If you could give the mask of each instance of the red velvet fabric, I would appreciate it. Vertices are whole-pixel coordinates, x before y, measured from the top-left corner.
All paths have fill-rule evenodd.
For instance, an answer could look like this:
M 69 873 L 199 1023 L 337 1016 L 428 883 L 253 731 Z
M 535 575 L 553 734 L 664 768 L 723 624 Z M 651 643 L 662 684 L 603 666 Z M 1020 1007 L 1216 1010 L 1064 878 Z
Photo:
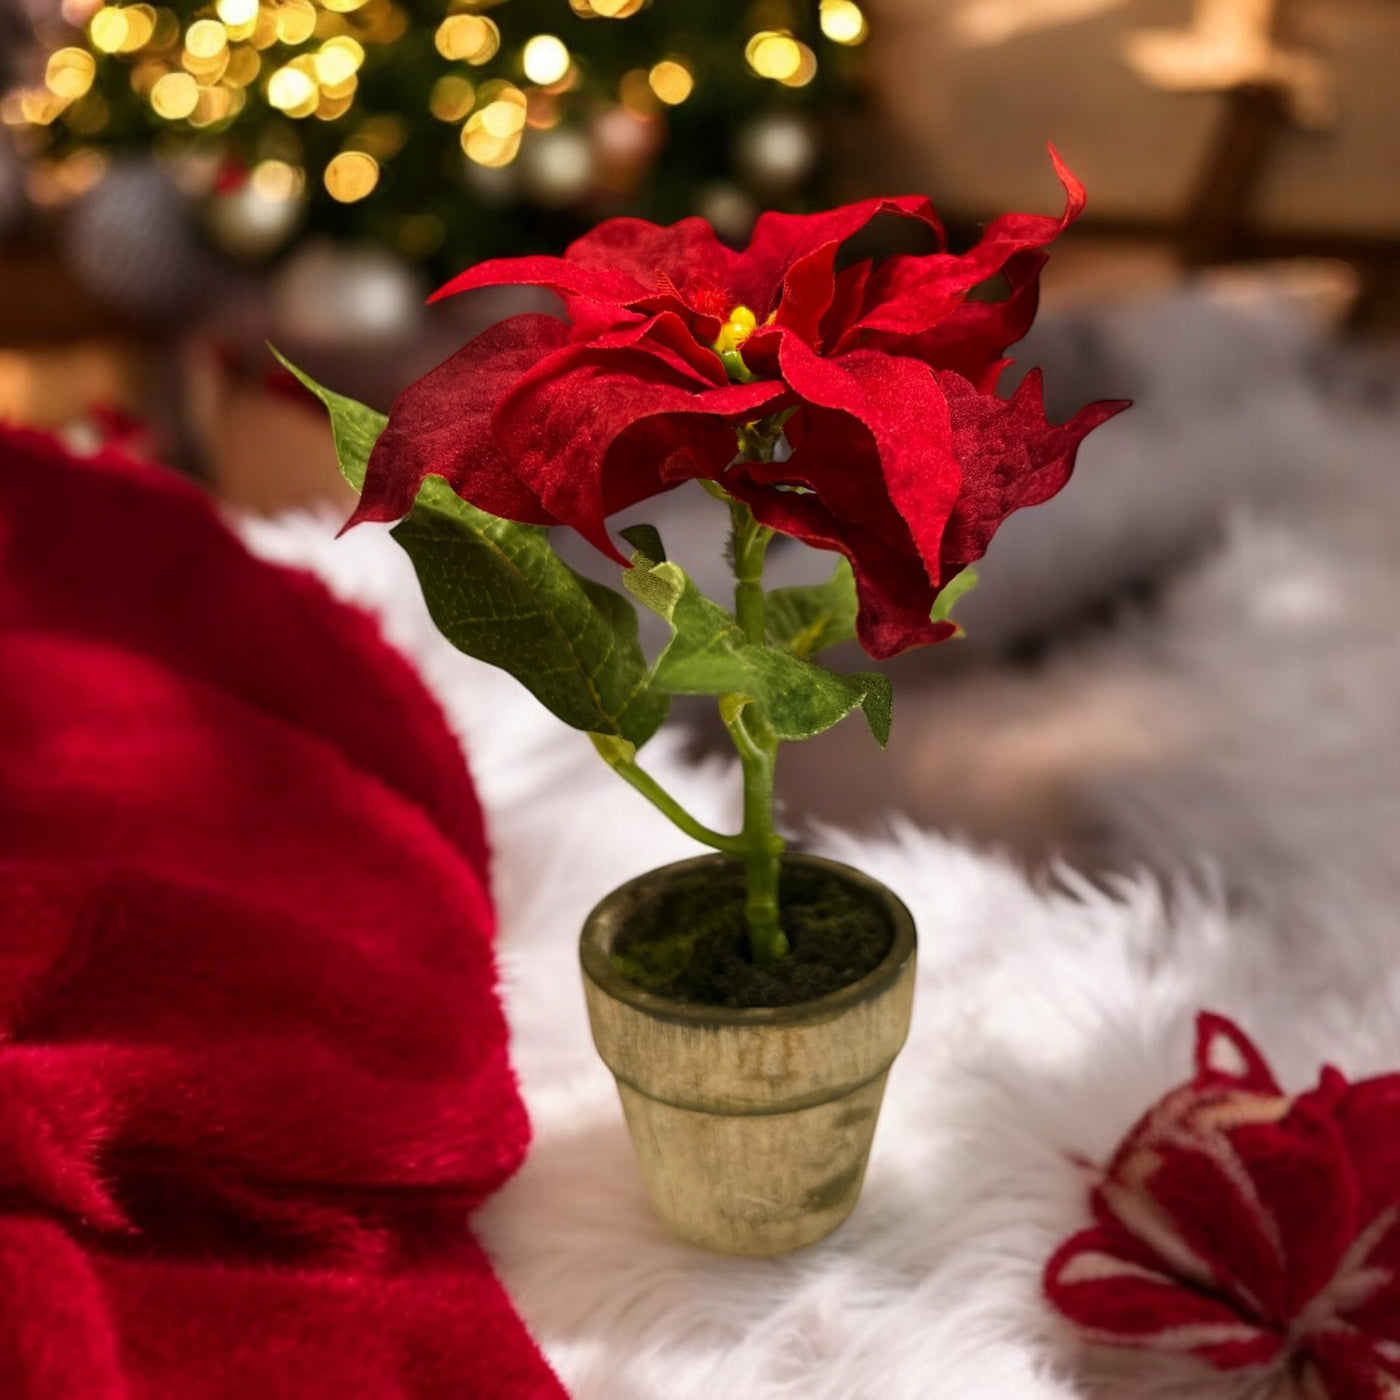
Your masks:
M 506 1027 L 494 987 L 493 926 L 482 816 L 456 743 L 410 669 L 379 640 L 371 620 L 333 602 L 313 580 L 253 560 L 190 485 L 111 450 L 87 463 L 40 435 L 0 429 L 0 1392 L 9 1400 L 390 1400 L 552 1400 L 563 1395 L 467 1228 L 468 1213 L 522 1161 L 529 1129 L 508 1062 Z
M 1196 1075 L 1150 1109 L 1119 1146 L 1092 1194 L 1095 1223 L 1064 1243 L 1046 1266 L 1046 1289 L 1053 1304 L 1097 1342 L 1196 1357 L 1221 1370 L 1266 1370 L 1279 1378 L 1278 1392 L 1323 1400 L 1388 1400 L 1400 1391 L 1400 1074 L 1353 1082 L 1325 1067 L 1315 1088 L 1295 1096 L 1282 1091 L 1263 1057 L 1236 1026 L 1208 1013 L 1198 1020 Z
M 395 521 L 410 509 L 425 475 L 441 475 L 465 500 L 508 519 L 570 526 L 620 564 L 627 563 L 606 530 L 606 516 L 693 477 L 718 481 L 765 525 L 850 559 L 859 593 L 858 636 L 877 659 L 954 635 L 952 622 L 930 619 L 940 589 L 980 554 L 1006 514 L 1050 497 L 1068 481 L 1080 440 L 1125 405 L 1091 404 L 1062 426 L 1048 423 L 1035 377 L 1008 403 L 994 394 L 1006 348 L 1025 333 L 1035 313 L 1043 250 L 1084 208 L 1084 190 L 1051 149 L 1067 196 L 1062 217 L 1009 214 L 992 222 L 973 250 L 949 255 L 933 208 L 921 197 L 867 200 L 810 216 L 764 213 L 745 251 L 730 250 L 697 218 L 664 229 L 637 219 L 609 219 L 569 247 L 564 256 L 490 260 L 458 276 L 438 296 L 501 284 L 541 284 L 562 297 L 568 320 L 521 315 L 483 334 L 400 396 L 371 455 L 356 520 Z M 940 251 L 835 269 L 843 244 L 882 213 L 924 224 Z M 779 416 L 795 453 L 784 464 L 745 459 L 735 429 Z M 715 340 L 736 306 L 752 312 L 739 366 L 721 360 Z M 969 292 L 1000 272 L 1008 293 L 1001 302 L 969 301 Z

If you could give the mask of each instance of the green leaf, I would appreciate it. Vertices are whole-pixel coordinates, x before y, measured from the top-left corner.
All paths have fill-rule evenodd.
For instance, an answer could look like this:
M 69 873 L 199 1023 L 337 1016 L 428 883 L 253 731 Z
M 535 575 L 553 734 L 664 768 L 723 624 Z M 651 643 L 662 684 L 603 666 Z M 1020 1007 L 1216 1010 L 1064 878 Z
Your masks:
M 624 586 L 650 610 L 669 621 L 673 610 L 689 582 L 688 578 L 678 566 L 668 561 L 652 565 L 640 551 L 632 556 L 631 566 L 623 576 Z
M 803 659 L 827 648 L 854 638 L 858 604 L 854 578 L 849 562 L 841 557 L 829 581 L 822 584 L 776 589 L 765 598 L 765 620 L 768 636 L 774 644 Z
M 287 360 L 273 347 L 269 345 L 272 356 L 325 405 L 330 415 L 334 442 L 342 474 L 357 491 L 362 490 L 369 457 L 374 445 L 387 422 L 386 416 L 354 400 L 324 388 Z
M 638 643 L 636 611 L 620 593 L 575 574 L 554 552 L 543 528 L 503 520 L 461 501 L 440 477 L 426 479 L 410 514 L 390 532 L 411 558 L 434 623 L 458 649 L 511 673 L 565 724 L 639 748 L 663 722 L 669 705 L 667 696 L 648 688 L 646 659 Z M 351 485 L 361 490 L 370 453 L 388 419 L 371 409 L 317 384 L 273 349 L 275 357 L 328 408 L 342 472 Z
M 977 585 L 979 577 L 977 570 L 969 564 L 945 584 L 935 599 L 929 619 L 934 622 L 951 620 L 951 611 L 958 600 Z M 958 625 L 957 636 L 963 636 L 963 629 Z
M 666 562 L 667 556 L 659 532 L 652 526 L 644 523 L 631 526 L 618 531 L 621 537 L 632 544 L 645 563 L 654 565 Z
M 391 532 L 412 559 L 433 620 L 448 639 L 461 650 L 513 674 L 558 718 L 578 729 L 642 746 L 663 722 L 669 705 L 666 694 L 649 687 L 646 661 L 637 640 L 637 614 L 624 596 L 569 569 L 550 546 L 545 528 L 502 520 L 462 501 L 440 477 L 426 479 L 411 514 Z
M 673 562 L 647 567 L 640 559 L 623 579 L 630 591 L 670 623 L 674 635 L 652 668 L 652 687 L 668 694 L 718 694 L 732 713 L 748 702 L 759 702 L 777 738 L 787 740 L 803 739 L 822 733 L 860 706 L 881 747 L 889 738 L 891 694 L 888 678 L 874 673 L 840 675 L 777 648 L 750 644 L 732 615 L 700 594 L 691 580 Z

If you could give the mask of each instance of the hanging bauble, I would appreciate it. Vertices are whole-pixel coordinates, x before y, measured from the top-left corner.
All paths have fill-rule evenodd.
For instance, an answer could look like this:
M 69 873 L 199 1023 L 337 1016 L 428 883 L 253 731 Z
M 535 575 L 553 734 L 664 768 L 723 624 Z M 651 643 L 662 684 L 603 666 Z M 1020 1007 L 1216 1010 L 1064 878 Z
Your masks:
M 305 216 L 307 203 L 303 187 L 304 177 L 299 170 L 280 161 L 263 161 L 250 172 L 239 170 L 225 171 L 204 204 L 204 224 L 215 245 L 232 256 L 249 261 L 263 260 L 285 245 L 300 226 Z
M 135 320 L 149 322 L 184 319 L 211 299 L 222 284 L 214 259 L 200 235 L 196 205 L 155 162 L 142 156 L 115 161 L 100 181 L 74 205 L 66 224 L 65 245 L 70 263 L 94 297 Z
M 272 309 L 277 332 L 290 343 L 310 347 L 362 348 L 404 342 L 421 329 L 425 297 L 430 289 L 418 271 L 384 249 L 373 245 L 342 247 L 319 241 L 299 249 L 279 271 L 272 289 Z
M 625 196 L 638 187 L 665 141 L 666 127 L 662 117 L 637 115 L 620 106 L 613 106 L 599 113 L 592 122 L 590 133 L 598 170 L 597 181 L 600 190 L 612 195 Z
M 702 185 L 695 194 L 694 212 L 709 223 L 723 240 L 736 245 L 747 241 L 758 213 L 758 208 L 751 196 L 737 185 L 727 181 L 716 181 Z
M 597 162 L 592 143 L 587 135 L 575 127 L 560 126 L 552 129 L 529 133 L 521 148 L 519 160 L 522 187 L 527 196 L 537 204 L 553 209 L 567 208 L 582 202 L 593 192 L 597 176 Z
M 761 114 L 745 125 L 739 133 L 734 150 L 735 164 L 749 184 L 763 196 L 778 197 L 796 190 L 813 172 L 820 153 L 820 135 L 811 120 L 795 112 L 774 111 Z

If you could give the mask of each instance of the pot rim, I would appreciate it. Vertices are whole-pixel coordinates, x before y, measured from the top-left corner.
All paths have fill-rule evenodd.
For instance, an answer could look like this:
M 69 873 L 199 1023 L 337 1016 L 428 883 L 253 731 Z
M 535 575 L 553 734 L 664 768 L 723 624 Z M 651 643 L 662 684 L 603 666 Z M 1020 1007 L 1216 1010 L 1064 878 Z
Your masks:
M 778 1007 L 727 1008 L 673 1000 L 637 986 L 617 973 L 610 962 L 611 938 L 604 934 L 622 919 L 614 911 L 640 899 L 650 885 L 697 870 L 737 865 L 737 858 L 721 853 L 706 854 L 653 868 L 616 887 L 599 901 L 585 919 L 579 945 L 583 973 L 603 994 L 656 1019 L 698 1027 L 775 1027 L 810 1024 L 837 1017 L 856 1005 L 872 1000 L 894 986 L 917 949 L 914 919 L 905 904 L 882 882 L 852 866 L 818 855 L 788 851 L 782 857 L 783 862 L 824 869 L 865 890 L 888 912 L 894 932 L 891 947 L 879 965 L 860 979 L 817 998 Z

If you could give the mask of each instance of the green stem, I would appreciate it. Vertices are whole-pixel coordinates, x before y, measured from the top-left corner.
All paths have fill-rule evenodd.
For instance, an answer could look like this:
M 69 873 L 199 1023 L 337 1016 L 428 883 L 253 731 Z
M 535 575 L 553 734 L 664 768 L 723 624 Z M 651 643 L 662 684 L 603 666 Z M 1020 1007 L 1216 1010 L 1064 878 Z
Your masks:
M 761 706 L 755 700 L 738 706 L 721 701 L 721 712 L 740 758 L 744 789 L 744 822 L 740 838 L 746 870 L 746 914 L 751 954 L 756 964 L 777 962 L 789 949 L 779 921 L 779 875 L 784 843 L 773 824 L 774 774 L 778 742 Z M 734 566 L 736 578 L 735 615 L 750 645 L 766 646 L 764 593 L 762 583 L 764 556 L 774 531 L 757 523 L 746 505 L 732 500 Z
M 743 856 L 747 848 L 742 837 L 723 834 L 705 826 L 692 816 L 649 774 L 625 753 L 619 741 L 596 734 L 589 734 L 596 749 L 614 771 L 662 812 L 684 833 L 700 843 L 727 854 Z

